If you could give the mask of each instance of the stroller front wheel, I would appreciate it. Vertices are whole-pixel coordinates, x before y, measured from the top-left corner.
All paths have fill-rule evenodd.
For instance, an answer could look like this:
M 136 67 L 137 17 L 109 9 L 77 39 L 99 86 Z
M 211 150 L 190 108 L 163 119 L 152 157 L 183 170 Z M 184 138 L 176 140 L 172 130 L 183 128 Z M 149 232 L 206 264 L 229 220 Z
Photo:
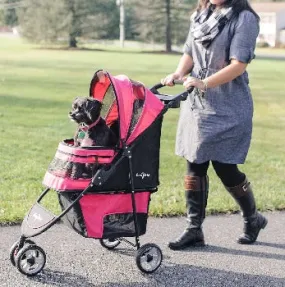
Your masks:
M 136 257 L 136 262 L 137 266 L 140 270 L 141 271 L 145 273 L 152 273 L 156 271 L 159 267 L 161 265 L 162 261 L 163 258 L 161 249 L 155 244 L 151 243 L 149 243 L 142 246 L 142 247 L 138 249 Z
M 46 262 L 46 255 L 43 249 L 40 247 L 36 245 L 27 245 L 20 249 L 19 251 L 17 255 L 16 254 L 15 262 L 17 269 L 23 274 L 29 276 L 34 276 L 40 272 L 44 267 Z
M 112 239 L 100 239 L 100 242 L 101 246 L 110 250 L 112 250 L 118 246 L 121 242 L 119 239 L 114 238 Z
M 10 249 L 9 257 L 11 262 L 13 266 L 16 266 L 15 259 L 20 249 L 19 248 L 19 241 L 16 241 L 12 246 Z M 30 240 L 26 240 L 24 243 L 24 245 L 28 244 L 30 245 L 34 245 L 35 243 L 34 241 Z

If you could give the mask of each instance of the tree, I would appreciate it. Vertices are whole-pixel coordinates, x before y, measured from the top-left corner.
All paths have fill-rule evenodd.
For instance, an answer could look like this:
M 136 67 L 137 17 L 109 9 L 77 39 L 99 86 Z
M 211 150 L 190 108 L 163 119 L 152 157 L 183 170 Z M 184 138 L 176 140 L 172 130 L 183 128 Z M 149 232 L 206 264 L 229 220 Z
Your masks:
M 60 39 L 64 39 L 68 40 L 69 46 L 73 48 L 77 47 L 77 42 L 79 37 L 95 39 L 102 38 L 111 38 L 118 37 L 119 31 L 118 22 L 119 24 L 119 14 L 115 0 L 110 1 L 98 0 L 59 0 L 55 1 L 37 0 L 21 0 L 24 2 L 24 6 L 19 13 L 19 17 L 23 35 L 27 38 L 35 42 L 50 43 L 54 43 Z
M 171 53 L 173 44 L 180 44 L 185 41 L 189 28 L 191 11 L 196 6 L 197 0 L 186 0 L 182 1 L 176 0 L 147 0 L 138 3 L 134 3 L 130 1 L 133 5 L 137 15 L 136 29 L 139 34 L 139 38 L 143 41 L 165 43 L 165 50 Z
M 14 27 L 18 25 L 18 19 L 16 11 L 17 6 L 18 8 L 19 0 L 2 0 L 0 3 L 0 9 L 3 8 L 0 11 L 0 23 L 7 26 Z
M 81 25 L 80 20 L 82 13 L 82 9 L 84 9 L 84 4 L 86 4 L 87 3 L 83 1 L 71 0 L 64 0 L 64 5 L 66 13 L 65 17 L 69 20 L 67 20 L 65 25 L 63 27 L 67 29 L 69 40 L 69 47 L 76 48 L 77 46 L 77 37 L 79 37 L 82 33 L 82 29 Z
M 61 37 L 67 36 L 64 30 L 64 28 L 68 23 L 70 21 L 65 12 L 64 2 L 62 1 L 29 0 L 24 0 L 24 7 L 18 11 L 20 27 L 21 27 L 21 33 L 24 37 L 33 42 L 40 43 L 51 43 L 56 41 Z
M 0 26 L 5 25 L 5 21 L 4 18 L 5 20 L 4 14 L 4 10 L 0 10 Z
M 77 47 L 77 43 L 78 39 L 118 39 L 120 33 L 119 29 L 120 17 L 119 10 L 115 0 L 58 0 L 54 1 L 38 0 L 21 0 L 23 7 L 18 9 L 19 20 L 22 34 L 27 38 L 32 41 L 40 43 L 54 43 L 63 39 L 68 42 L 69 47 Z M 126 39 L 165 43 L 166 51 L 171 52 L 173 44 L 180 44 L 185 40 L 189 24 L 190 11 L 196 0 L 146 0 L 142 1 L 128 0 L 124 0 L 125 22 L 125 37 Z M 1 1 L 20 1 L 20 0 L 0 0 Z
M 172 29 L 171 20 L 171 11 L 170 0 L 165 0 L 166 8 L 166 26 L 165 24 L 166 30 L 166 50 L 167 52 L 171 52 L 172 48 L 172 42 L 171 27 Z

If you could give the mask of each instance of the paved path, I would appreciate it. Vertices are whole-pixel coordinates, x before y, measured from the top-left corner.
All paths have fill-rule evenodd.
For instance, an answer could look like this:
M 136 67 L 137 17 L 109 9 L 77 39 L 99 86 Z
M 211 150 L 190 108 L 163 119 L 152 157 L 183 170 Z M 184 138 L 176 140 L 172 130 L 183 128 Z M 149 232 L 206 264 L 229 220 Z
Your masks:
M 167 248 L 167 241 L 176 236 L 185 226 L 185 218 L 175 218 L 165 219 L 149 218 L 147 234 L 141 237 L 141 243 L 156 243 L 162 248 L 164 259 L 162 266 L 152 275 L 143 275 L 137 268 L 135 262 L 135 250 L 130 246 L 123 243 L 114 251 L 109 251 L 101 247 L 98 241 L 84 238 L 61 224 L 55 226 L 34 240 L 47 252 L 47 263 L 43 272 L 36 277 L 31 279 L 20 274 L 10 263 L 8 256 L 10 246 L 19 238 L 20 226 L 0 228 L 0 287 L 39 287 L 43 286 L 86 287 L 158 287 L 167 286 L 171 287 L 202 286 L 223 286 L 230 287 L 235 286 L 270 287 L 285 286 L 285 212 L 266 213 L 269 220 L 266 230 L 262 231 L 256 244 L 249 246 L 243 246 L 235 243 L 235 239 L 242 229 L 242 223 L 240 215 L 208 216 L 203 227 L 208 245 L 204 248 L 173 252 Z

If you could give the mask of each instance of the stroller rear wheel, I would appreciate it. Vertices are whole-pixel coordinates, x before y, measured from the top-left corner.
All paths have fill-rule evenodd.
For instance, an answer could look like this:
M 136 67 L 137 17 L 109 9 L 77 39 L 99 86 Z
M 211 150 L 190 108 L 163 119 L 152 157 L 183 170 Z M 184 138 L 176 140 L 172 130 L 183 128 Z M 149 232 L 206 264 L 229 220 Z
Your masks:
M 151 243 L 149 243 L 142 246 L 142 247 L 138 249 L 136 257 L 136 262 L 137 266 L 142 272 L 147 273 L 152 273 L 158 269 L 162 262 L 163 257 L 161 249 L 155 244 Z
M 100 239 L 100 242 L 101 246 L 110 250 L 112 250 L 118 246 L 121 242 L 119 239 L 113 238 L 109 238 L 111 239 Z
M 46 255 L 43 249 L 40 247 L 36 245 L 27 245 L 22 248 L 19 251 L 15 259 L 15 263 L 18 270 L 23 274 L 29 276 L 34 276 L 40 272 L 44 267 L 46 262 Z
M 9 257 L 11 262 L 13 266 L 16 266 L 15 259 L 20 249 L 19 248 L 19 241 L 16 241 L 12 246 L 10 250 Z M 28 244 L 31 245 L 35 245 L 35 242 L 31 240 L 26 240 L 24 243 L 24 245 Z

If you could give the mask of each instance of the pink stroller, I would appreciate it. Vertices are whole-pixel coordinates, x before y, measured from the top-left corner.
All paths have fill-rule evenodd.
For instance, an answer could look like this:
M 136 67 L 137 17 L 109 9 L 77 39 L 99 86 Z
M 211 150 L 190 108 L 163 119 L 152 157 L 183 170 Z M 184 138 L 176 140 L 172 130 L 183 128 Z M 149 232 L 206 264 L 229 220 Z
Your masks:
M 69 139 L 59 143 L 55 156 L 44 177 L 43 184 L 46 188 L 39 197 L 28 213 L 23 221 L 20 239 L 11 246 L 10 257 L 11 262 L 22 273 L 29 276 L 37 275 L 44 267 L 46 262 L 46 255 L 43 249 L 29 239 L 43 233 L 61 219 L 70 227 L 84 237 L 99 239 L 102 246 L 110 250 L 115 248 L 123 241 L 137 248 L 136 263 L 139 269 L 145 273 L 152 273 L 160 266 L 163 258 L 161 250 L 156 244 L 150 243 L 140 246 L 139 236 L 145 234 L 147 222 L 149 205 L 151 194 L 156 191 L 159 184 L 159 158 L 161 127 L 163 115 L 169 107 L 178 107 L 180 101 L 186 99 L 188 91 L 176 96 L 167 96 L 158 93 L 157 89 L 163 87 L 160 83 L 150 90 L 146 89 L 141 83 L 135 82 L 123 75 L 113 77 L 108 73 L 101 70 L 95 73 L 90 86 L 90 96 L 104 103 L 101 115 L 105 120 L 107 124 L 116 134 L 119 140 L 116 146 L 112 147 L 91 146 L 82 148 L 73 146 L 73 139 Z M 56 191 L 62 211 L 58 216 L 45 209 L 41 202 L 44 197 L 51 190 Z M 135 243 L 130 242 L 126 237 L 135 237 Z M 86 164 L 93 167 L 86 173 Z

